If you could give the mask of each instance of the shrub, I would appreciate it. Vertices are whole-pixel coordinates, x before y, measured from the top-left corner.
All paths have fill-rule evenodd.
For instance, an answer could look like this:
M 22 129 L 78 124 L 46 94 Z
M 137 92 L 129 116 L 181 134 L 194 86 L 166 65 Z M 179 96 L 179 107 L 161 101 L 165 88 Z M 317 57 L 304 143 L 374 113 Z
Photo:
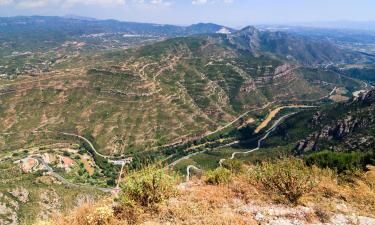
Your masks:
M 360 152 L 341 153 L 337 152 L 325 151 L 321 151 L 323 152 L 315 153 L 305 157 L 306 165 L 314 165 L 318 166 L 322 168 L 326 168 L 327 167 L 335 170 L 339 173 L 347 173 L 348 171 L 365 170 L 367 165 L 371 164 L 375 164 L 375 153 L 370 151 L 366 153 Z
M 114 216 L 114 212 L 111 206 L 102 206 L 96 208 L 87 215 L 85 219 L 89 225 L 110 225 L 112 221 Z
M 293 203 L 297 203 L 300 198 L 305 194 L 311 191 L 313 187 L 317 184 L 314 170 L 310 167 L 306 166 L 302 160 L 291 158 L 293 159 L 286 159 L 280 160 L 275 163 L 266 162 L 259 165 L 253 170 L 256 180 L 262 184 L 265 189 L 272 191 L 286 198 L 289 202 Z
M 35 225 L 73 225 L 71 224 L 78 225 L 110 225 L 114 224 L 119 225 L 123 225 L 128 224 L 128 221 L 120 220 L 115 217 L 115 213 L 111 203 L 110 199 L 107 200 L 102 202 L 102 201 L 96 204 L 88 203 L 84 204 L 65 215 L 59 213 L 51 215 L 53 216 L 47 221 L 39 221 L 33 224 Z
M 225 168 L 229 170 L 233 173 L 238 174 L 242 172 L 243 172 L 243 163 L 239 160 L 232 159 L 228 160 L 224 160 L 222 163 L 222 166 Z
M 150 207 L 162 202 L 167 199 L 175 195 L 176 191 L 175 186 L 176 180 L 174 175 L 169 175 L 165 170 L 157 168 L 155 166 L 151 166 L 138 171 L 131 174 L 127 177 L 125 181 L 121 184 L 122 190 L 120 197 L 120 201 L 126 206 L 135 206 Z
M 230 170 L 227 169 L 222 167 L 220 167 L 216 169 L 211 171 L 206 172 L 205 176 L 206 178 L 206 183 L 214 185 L 217 185 L 229 183 L 229 182 L 231 178 L 231 174 Z

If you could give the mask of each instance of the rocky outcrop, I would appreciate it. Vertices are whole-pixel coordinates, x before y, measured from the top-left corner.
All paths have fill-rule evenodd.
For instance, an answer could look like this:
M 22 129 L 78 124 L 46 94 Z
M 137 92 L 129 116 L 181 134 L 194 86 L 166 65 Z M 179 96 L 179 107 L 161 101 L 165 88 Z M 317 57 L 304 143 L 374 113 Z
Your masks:
M 347 146 L 352 149 L 356 148 L 367 147 L 372 139 L 363 137 L 367 141 L 360 141 L 359 143 L 357 139 L 350 139 L 346 140 L 346 136 L 350 135 L 356 132 L 357 129 L 366 129 L 371 126 L 375 123 L 375 118 L 356 118 L 352 116 L 347 116 L 345 119 L 337 121 L 325 126 L 320 130 L 311 134 L 306 138 L 298 143 L 296 149 L 298 154 L 302 154 L 311 151 L 319 150 L 318 143 L 320 141 L 329 140 L 327 141 L 335 140 L 340 141 Z
M 336 120 L 330 121 L 325 125 L 323 121 L 327 120 L 327 113 L 321 111 L 316 113 L 312 118 L 308 126 L 316 131 L 307 136 L 306 138 L 298 142 L 295 148 L 295 153 L 298 155 L 302 155 L 311 151 L 321 150 L 321 146 L 327 147 L 326 145 L 322 145 L 323 142 L 329 145 L 328 148 L 337 151 L 343 150 L 342 148 L 350 150 L 366 150 L 375 143 L 375 139 L 374 135 L 370 135 L 375 129 L 375 91 L 373 90 L 363 95 L 349 103 L 345 103 L 346 115 L 337 115 L 338 119 Z M 335 143 L 330 146 L 329 143 Z
M 294 69 L 296 69 L 294 67 L 289 64 L 283 64 L 283 65 L 276 67 L 272 73 L 272 66 L 268 67 L 266 67 L 263 76 L 259 77 L 257 77 L 255 81 L 257 83 L 255 84 L 261 85 L 267 83 L 274 82 L 281 78 L 285 78 L 291 80 L 295 77 Z
M 373 91 L 370 91 L 360 96 L 357 100 L 359 102 L 365 104 L 370 105 L 375 103 L 375 90 L 371 90 Z

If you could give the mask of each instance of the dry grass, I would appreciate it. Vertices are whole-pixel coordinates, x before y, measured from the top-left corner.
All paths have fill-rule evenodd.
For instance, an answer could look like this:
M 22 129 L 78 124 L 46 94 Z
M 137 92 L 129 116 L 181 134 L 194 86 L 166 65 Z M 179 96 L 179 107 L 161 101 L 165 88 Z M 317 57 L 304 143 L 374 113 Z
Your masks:
M 280 160 L 274 163 L 265 162 L 257 166 L 248 172 L 249 179 L 256 181 L 256 185 L 260 184 L 260 188 L 267 190 L 265 191 L 273 192 L 287 200 L 291 203 L 296 204 L 298 203 L 301 197 L 310 192 L 316 186 L 317 182 L 317 174 L 314 168 L 309 167 L 305 165 L 303 161 L 299 159 L 286 159 Z
M 189 184 L 192 185 L 180 193 L 182 193 L 177 199 L 172 199 L 162 207 L 160 213 L 155 217 L 150 219 L 153 223 L 160 224 L 172 223 L 175 224 L 257 224 L 253 217 L 245 213 L 239 213 L 234 210 L 244 205 L 244 202 L 241 198 L 247 194 L 250 195 L 250 193 L 240 193 L 236 190 L 237 186 L 231 184 L 227 185 L 221 185 L 217 186 L 211 185 L 207 185 L 200 181 L 194 181 L 196 182 Z M 244 187 L 248 184 L 243 183 Z M 236 180 L 236 183 L 241 181 Z
M 109 200 L 93 205 L 85 205 L 75 210 L 66 217 L 56 217 L 49 225 L 68 225 L 126 224 L 243 224 L 276 223 L 281 221 L 297 221 L 302 224 L 321 223 L 335 223 L 338 216 L 343 215 L 350 221 L 353 214 L 375 218 L 375 192 L 373 184 L 375 175 L 375 168 L 371 167 L 369 172 L 360 174 L 353 178 L 354 182 L 350 183 L 339 182 L 341 178 L 331 170 L 314 168 L 315 173 L 319 174 L 319 182 L 311 192 L 305 194 L 301 199 L 299 206 L 275 202 L 280 196 L 276 193 L 260 188 L 261 184 L 249 181 L 248 177 L 242 174 L 234 176 L 230 183 L 222 185 L 209 185 L 202 179 L 196 179 L 188 183 L 178 185 L 179 195 L 159 204 L 156 208 L 149 209 L 144 207 L 140 208 L 111 208 L 113 202 Z M 101 211 L 97 208 L 105 209 L 111 216 L 105 218 L 104 222 L 100 220 Z M 90 216 L 97 219 L 93 221 L 101 221 L 101 223 L 87 223 Z M 368 218 L 371 222 L 375 221 Z
M 119 225 L 123 225 L 128 224 L 126 221 L 117 219 L 114 215 L 114 211 L 112 207 L 111 199 L 107 199 L 95 204 L 85 204 L 77 208 L 68 214 L 67 215 L 55 214 L 51 220 L 47 222 L 43 221 L 38 222 L 34 225 L 115 225 L 113 224 Z

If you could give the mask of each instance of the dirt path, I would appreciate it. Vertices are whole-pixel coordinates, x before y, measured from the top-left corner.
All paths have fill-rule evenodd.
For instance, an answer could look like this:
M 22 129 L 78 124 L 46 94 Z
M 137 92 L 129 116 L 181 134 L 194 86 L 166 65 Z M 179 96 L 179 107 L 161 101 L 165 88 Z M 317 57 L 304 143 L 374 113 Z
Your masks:
M 196 140 L 204 138 L 224 130 L 232 125 L 249 114 L 249 113 L 259 111 L 267 108 L 271 105 L 276 103 L 276 101 L 272 101 L 274 102 L 269 102 L 263 106 L 262 107 L 247 111 L 242 114 L 236 118 L 232 121 L 223 126 L 218 128 L 215 130 L 197 138 L 188 139 L 187 141 L 180 142 L 176 142 L 160 146 L 154 147 L 153 146 L 153 150 L 157 150 L 157 149 L 165 147 L 180 146 L 187 143 L 187 142 Z M 328 98 L 333 94 L 334 94 L 337 88 L 338 87 L 334 87 L 332 91 L 329 94 L 318 99 L 312 100 L 301 100 L 301 102 L 307 102 L 305 101 L 311 102 L 318 101 L 323 99 Z M 267 122 L 265 128 L 272 119 L 278 112 L 276 112 L 276 114 L 272 116 L 271 120 Z M 299 105 L 293 105 L 289 108 L 293 108 Z M 306 107 L 316 107 L 314 106 L 307 106 L 306 104 Z M 277 101 L 280 103 L 283 101 Z

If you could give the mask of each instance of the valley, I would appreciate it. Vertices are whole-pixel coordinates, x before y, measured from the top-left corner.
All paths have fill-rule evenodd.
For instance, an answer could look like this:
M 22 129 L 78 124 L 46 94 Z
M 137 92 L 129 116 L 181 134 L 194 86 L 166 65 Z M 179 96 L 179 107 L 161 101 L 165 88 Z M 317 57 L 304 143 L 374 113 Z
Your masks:
M 0 224 L 4 221 L 19 222 L 30 216 L 31 220 L 46 219 L 81 202 L 93 202 L 104 197 L 121 195 L 126 177 L 151 165 L 166 168 L 188 183 L 192 180 L 233 161 L 256 164 L 286 157 L 303 157 L 327 150 L 338 152 L 363 151 L 370 152 L 374 145 L 373 130 L 374 58 L 369 50 L 367 54 L 332 42 L 286 32 L 264 30 L 249 26 L 239 30 L 214 24 L 197 24 L 189 26 L 166 25 L 159 27 L 153 24 L 133 23 L 105 20 L 92 21 L 58 17 L 35 17 L 0 18 L 2 35 L 0 39 L 3 50 L 0 54 L 0 179 L 0 203 L 6 213 L 0 213 Z M 31 28 L 41 31 L 29 37 L 22 35 Z M 19 195 L 26 196 L 24 200 L 15 200 Z

